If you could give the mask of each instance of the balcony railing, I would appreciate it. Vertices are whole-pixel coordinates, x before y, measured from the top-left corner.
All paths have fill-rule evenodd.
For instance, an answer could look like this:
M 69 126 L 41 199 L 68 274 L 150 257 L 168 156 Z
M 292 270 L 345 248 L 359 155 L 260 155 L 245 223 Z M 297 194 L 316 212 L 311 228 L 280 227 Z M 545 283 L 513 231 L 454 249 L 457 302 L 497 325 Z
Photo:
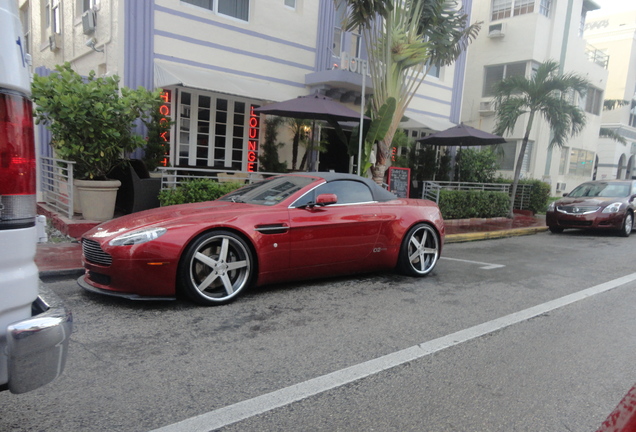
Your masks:
M 588 60 L 595 63 L 599 65 L 605 69 L 607 69 L 609 61 L 609 55 L 602 51 L 588 44 L 586 47 L 586 53 Z

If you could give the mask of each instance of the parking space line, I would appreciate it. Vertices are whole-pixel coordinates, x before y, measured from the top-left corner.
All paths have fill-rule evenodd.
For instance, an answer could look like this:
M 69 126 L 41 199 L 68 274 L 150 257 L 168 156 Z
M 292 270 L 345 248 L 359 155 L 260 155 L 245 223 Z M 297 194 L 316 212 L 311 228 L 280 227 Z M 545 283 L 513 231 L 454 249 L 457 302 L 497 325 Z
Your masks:
M 445 257 L 440 257 L 440 259 L 456 261 L 474 264 L 481 265 L 482 265 L 481 269 L 487 270 L 505 267 L 505 265 L 480 262 L 467 260 L 453 258 Z
M 429 341 L 377 358 L 253 398 L 206 413 L 157 429 L 152 432 L 208 432 L 290 404 L 381 372 L 502 329 L 621 286 L 636 280 L 636 273 L 627 275 L 563 297 L 514 313 Z

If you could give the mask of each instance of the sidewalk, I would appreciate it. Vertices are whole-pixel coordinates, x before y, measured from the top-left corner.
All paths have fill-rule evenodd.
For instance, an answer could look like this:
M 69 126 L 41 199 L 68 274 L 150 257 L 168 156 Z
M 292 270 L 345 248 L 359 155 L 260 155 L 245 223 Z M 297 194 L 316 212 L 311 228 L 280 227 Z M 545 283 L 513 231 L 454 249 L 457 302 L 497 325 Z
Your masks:
M 516 215 L 514 219 L 503 218 L 452 220 L 445 221 L 446 230 L 445 244 L 534 234 L 547 230 L 544 216 L 539 215 L 535 216 Z M 83 271 L 81 260 L 81 247 L 79 242 L 66 242 L 62 243 L 41 243 L 37 245 L 36 260 L 41 277 L 82 275 Z M 53 225 L 65 234 L 73 233 L 72 237 L 78 238 L 84 232 L 96 224 L 81 220 L 76 222 L 68 219 L 55 221 Z M 66 223 L 66 227 L 59 225 Z

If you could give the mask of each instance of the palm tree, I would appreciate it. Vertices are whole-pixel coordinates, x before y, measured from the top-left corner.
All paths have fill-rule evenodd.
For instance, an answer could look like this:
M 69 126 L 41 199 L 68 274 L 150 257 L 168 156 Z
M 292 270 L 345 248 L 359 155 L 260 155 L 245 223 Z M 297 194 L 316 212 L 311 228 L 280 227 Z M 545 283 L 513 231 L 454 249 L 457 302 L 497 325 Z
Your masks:
M 523 160 L 531 131 L 537 114 L 541 115 L 549 125 L 552 135 L 549 145 L 561 147 L 565 144 L 569 136 L 574 136 L 581 132 L 586 123 L 585 113 L 575 104 L 571 102 L 571 96 L 577 92 L 581 97 L 585 95 L 590 82 L 580 76 L 572 73 L 560 75 L 558 62 L 549 60 L 539 65 L 533 77 L 515 76 L 505 79 L 495 84 L 494 89 L 496 109 L 496 124 L 494 133 L 501 136 L 513 131 L 518 120 L 522 115 L 527 114 L 527 121 L 520 151 L 516 162 L 508 217 L 513 218 L 513 208 Z
M 435 65 L 443 66 L 452 64 L 471 40 L 475 38 L 480 28 L 480 24 L 467 25 L 468 18 L 461 9 L 457 11 L 455 2 L 446 0 L 335 0 L 336 4 L 344 3 L 348 8 L 343 28 L 348 31 L 359 28 L 364 39 L 369 57 L 369 69 L 374 89 L 371 103 L 373 112 L 378 114 L 389 98 L 394 97 L 397 103 L 390 126 L 383 139 L 377 142 L 376 163 L 371 169 L 374 181 L 381 183 L 390 162 L 390 148 L 392 141 L 407 108 L 431 67 Z

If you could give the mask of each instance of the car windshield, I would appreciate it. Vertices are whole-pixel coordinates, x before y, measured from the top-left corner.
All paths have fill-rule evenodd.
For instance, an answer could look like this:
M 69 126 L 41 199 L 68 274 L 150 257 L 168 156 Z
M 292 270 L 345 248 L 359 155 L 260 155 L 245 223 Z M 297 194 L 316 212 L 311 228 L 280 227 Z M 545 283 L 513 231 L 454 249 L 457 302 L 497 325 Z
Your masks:
M 308 177 L 283 176 L 279 177 L 275 177 L 245 186 L 219 199 L 221 201 L 228 201 L 270 206 L 277 204 L 296 192 L 313 182 L 315 179 Z
M 585 183 L 580 185 L 567 195 L 569 197 L 626 197 L 630 195 L 631 187 L 630 183 L 615 183 L 600 182 L 596 183 Z

